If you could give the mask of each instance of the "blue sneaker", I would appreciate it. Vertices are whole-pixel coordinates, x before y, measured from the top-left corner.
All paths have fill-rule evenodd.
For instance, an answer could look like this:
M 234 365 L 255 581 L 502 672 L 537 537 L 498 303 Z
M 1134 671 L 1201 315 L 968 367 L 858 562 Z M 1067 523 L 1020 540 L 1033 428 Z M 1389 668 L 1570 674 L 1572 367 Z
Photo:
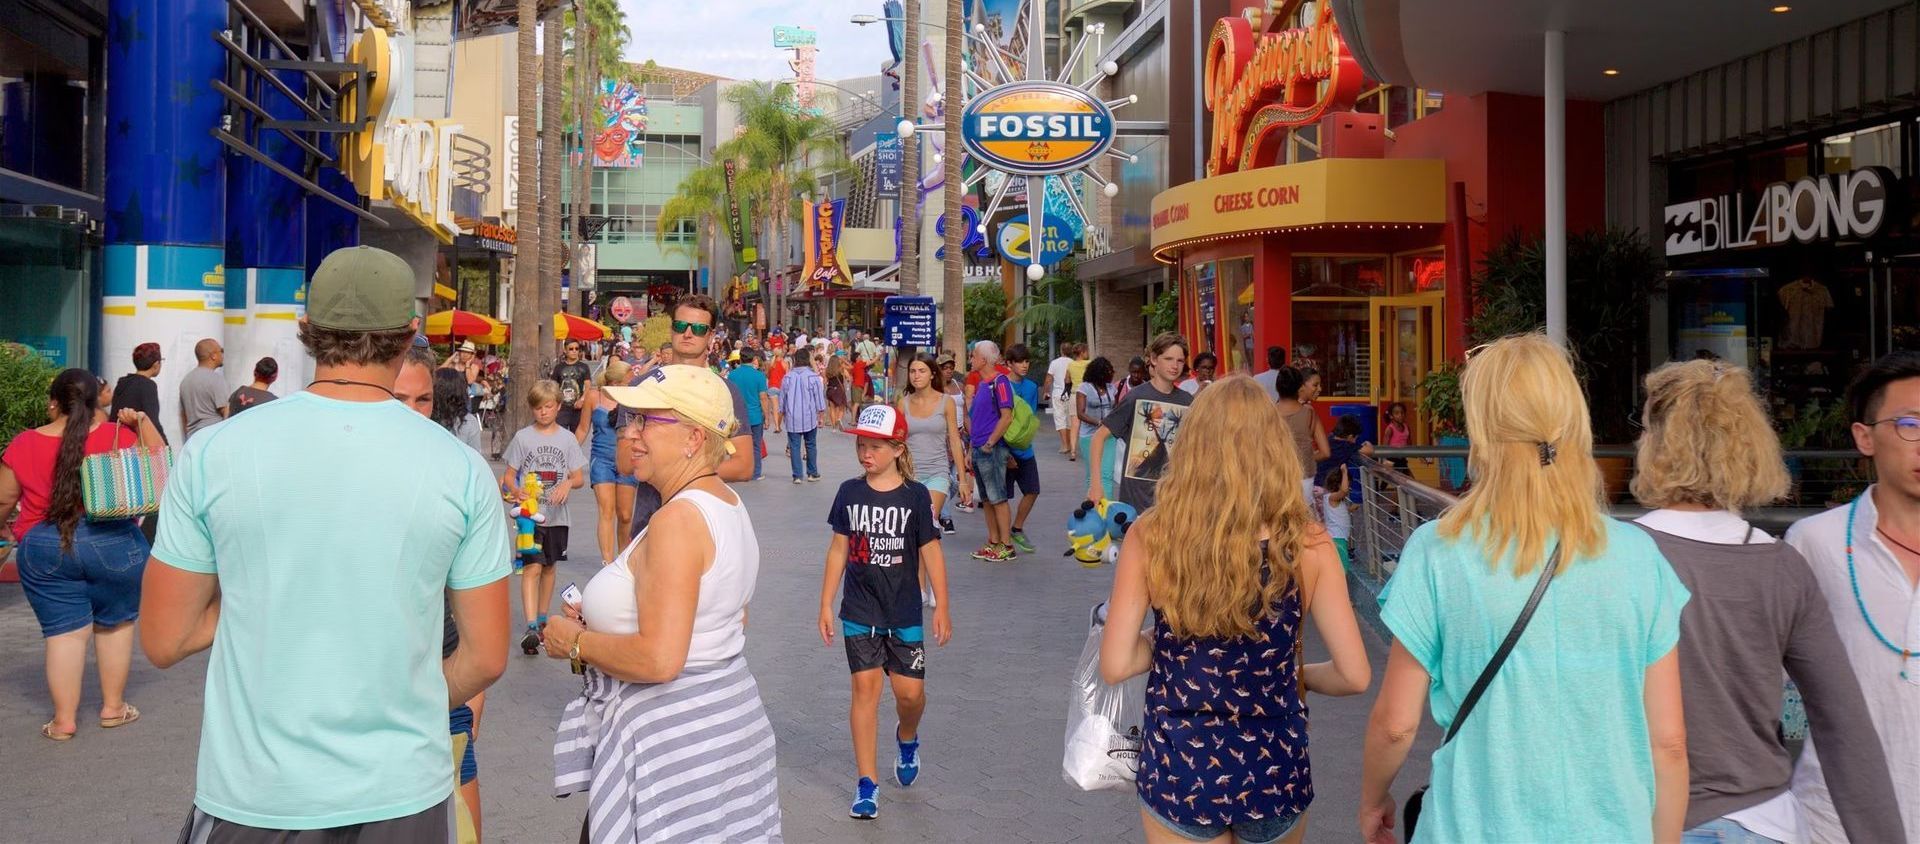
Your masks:
M 872 780 L 862 776 L 857 783 L 856 796 L 851 805 L 849 814 L 851 818 L 860 819 L 875 819 L 878 814 L 878 785 Z
M 899 753 L 894 772 L 897 783 L 903 787 L 913 786 L 920 772 L 918 753 L 920 746 L 919 740 L 903 741 L 897 739 Z

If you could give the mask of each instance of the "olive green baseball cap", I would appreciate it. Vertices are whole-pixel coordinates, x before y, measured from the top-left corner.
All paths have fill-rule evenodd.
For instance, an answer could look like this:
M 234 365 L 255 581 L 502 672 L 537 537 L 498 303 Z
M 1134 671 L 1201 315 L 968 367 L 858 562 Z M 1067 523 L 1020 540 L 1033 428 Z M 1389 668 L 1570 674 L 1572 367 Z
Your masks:
M 307 295 L 306 312 L 309 323 L 317 327 L 340 331 L 357 332 L 391 331 L 407 327 L 416 315 L 413 294 L 415 281 L 413 269 L 397 255 L 375 247 L 354 246 L 335 250 L 322 261 L 312 276 Z

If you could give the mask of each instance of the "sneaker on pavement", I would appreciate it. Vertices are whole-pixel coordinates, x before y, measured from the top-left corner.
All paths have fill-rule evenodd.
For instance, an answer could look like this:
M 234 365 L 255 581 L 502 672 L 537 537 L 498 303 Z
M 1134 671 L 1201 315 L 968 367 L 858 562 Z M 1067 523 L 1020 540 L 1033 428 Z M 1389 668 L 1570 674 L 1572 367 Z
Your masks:
M 822 476 L 818 475 L 811 475 L 806 478 L 810 482 L 818 482 L 822 480 Z
M 1008 562 L 1016 559 L 1017 554 L 1012 545 L 990 545 L 987 549 L 988 556 L 982 559 L 994 562 Z
M 796 476 L 792 479 L 792 483 L 796 485 L 804 483 L 804 478 Z
M 938 521 L 944 534 L 951 535 L 957 533 L 957 528 L 951 518 L 943 517 Z
M 526 632 L 520 643 L 523 653 L 527 655 L 534 655 L 538 653 L 541 642 L 540 633 L 535 625 L 528 625 Z
M 970 556 L 974 559 L 990 561 L 994 561 L 998 559 L 998 551 L 995 545 L 989 544 L 983 546 L 972 553 Z
M 856 795 L 850 807 L 849 817 L 859 819 L 872 819 L 878 816 L 878 785 L 872 780 L 861 776 L 856 786 Z
M 917 738 L 911 741 L 899 740 L 896 733 L 898 748 L 898 756 L 894 771 L 897 783 L 903 787 L 910 787 L 916 781 L 920 771 L 920 763 L 918 757 L 920 742 Z
M 1020 550 L 1026 553 L 1036 553 L 1036 548 L 1025 535 L 1023 531 L 1015 529 L 1011 533 L 1011 541 L 1018 546 Z

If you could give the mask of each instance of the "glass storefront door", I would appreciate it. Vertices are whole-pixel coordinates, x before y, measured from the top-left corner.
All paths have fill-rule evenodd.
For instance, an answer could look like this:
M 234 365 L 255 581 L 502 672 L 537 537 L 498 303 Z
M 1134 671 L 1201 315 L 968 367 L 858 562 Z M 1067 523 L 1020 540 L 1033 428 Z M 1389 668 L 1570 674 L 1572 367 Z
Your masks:
M 1372 380 L 1371 402 L 1379 408 L 1383 419 L 1389 406 L 1396 401 L 1405 404 L 1411 428 L 1418 434 L 1425 431 L 1426 422 L 1418 413 L 1418 383 L 1443 357 L 1442 296 L 1435 294 L 1406 296 L 1373 298 L 1370 302 L 1369 327 L 1373 341 L 1375 370 Z

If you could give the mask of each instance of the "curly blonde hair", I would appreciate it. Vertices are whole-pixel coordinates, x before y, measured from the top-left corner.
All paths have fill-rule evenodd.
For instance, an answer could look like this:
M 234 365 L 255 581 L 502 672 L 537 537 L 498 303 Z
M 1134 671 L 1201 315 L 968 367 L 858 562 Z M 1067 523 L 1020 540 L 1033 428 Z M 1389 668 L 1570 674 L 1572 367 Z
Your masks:
M 1700 360 L 1665 364 L 1645 376 L 1647 395 L 1642 417 L 1644 430 L 1637 443 L 1636 471 L 1629 488 L 1641 505 L 1651 508 L 1694 505 L 1735 512 L 1776 501 L 1786 495 L 1790 484 L 1778 439 L 1755 392 L 1747 369 L 1721 362 Z
M 1592 436 L 1587 402 L 1567 351 L 1540 333 L 1510 336 L 1473 352 L 1459 376 L 1470 445 L 1468 464 L 1474 486 L 1438 521 L 1440 537 L 1466 538 L 1477 543 L 1494 569 L 1511 560 L 1514 576 L 1524 576 L 1544 562 L 1551 539 L 1563 546 L 1561 569 L 1575 560 L 1595 557 L 1605 551 L 1607 518 L 1603 481 L 1592 455 Z
M 1274 434 L 1283 425 L 1276 407 L 1259 384 L 1246 375 L 1232 375 L 1215 382 L 1200 394 L 1179 424 L 1177 442 L 1158 487 L 1157 502 L 1128 534 L 1127 542 L 1141 542 L 1146 549 L 1148 590 L 1152 605 L 1176 635 L 1191 638 L 1250 636 L 1296 574 L 1301 551 L 1320 531 L 1309 512 L 1299 479 L 1304 475 L 1290 441 Z M 1262 579 L 1259 544 L 1262 531 L 1269 532 L 1270 575 Z

